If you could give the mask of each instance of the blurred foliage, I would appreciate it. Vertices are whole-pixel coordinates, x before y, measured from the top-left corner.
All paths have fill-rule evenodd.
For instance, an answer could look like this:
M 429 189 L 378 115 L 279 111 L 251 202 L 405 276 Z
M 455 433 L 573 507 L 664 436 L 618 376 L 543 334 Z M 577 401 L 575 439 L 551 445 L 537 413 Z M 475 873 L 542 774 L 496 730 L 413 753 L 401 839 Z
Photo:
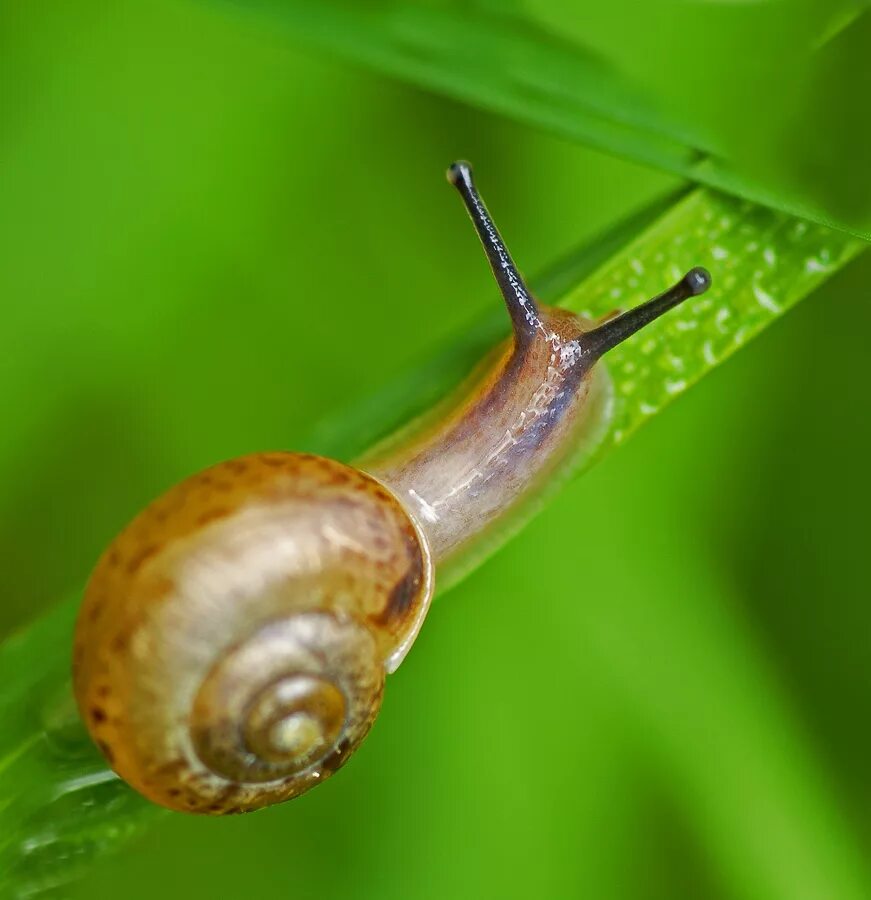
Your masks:
M 88 873 L 75 896 L 356 896 L 808 897 L 869 895 L 871 732 L 862 713 L 871 689 L 867 636 L 871 631 L 864 566 L 870 437 L 866 409 L 869 258 L 864 258 L 587 477 L 568 487 L 523 536 L 437 605 L 414 651 L 390 686 L 379 725 L 345 773 L 309 796 L 255 816 L 209 821 L 169 815 L 130 850 Z M 136 508 L 173 480 L 213 460 L 251 450 L 303 444 L 310 423 L 412 370 L 497 301 L 473 237 L 440 173 L 448 159 L 468 155 L 511 246 L 526 269 L 533 271 L 675 182 L 289 47 L 267 18 L 236 16 L 215 4 L 79 2 L 51 7 L 10 0 L 0 8 L 0 71 L 6 85 L 0 134 L 0 228 L 8 262 L 0 271 L 7 335 L 0 370 L 0 403 L 7 425 L 0 452 L 3 623 L 12 628 L 83 580 L 100 547 Z M 731 34 L 712 27 L 691 78 L 686 57 L 658 69 L 654 92 L 679 119 L 681 94 L 706 93 L 706 113 L 725 136 L 742 131 L 727 82 Z M 825 144 L 829 156 L 805 165 L 820 135 L 809 105 L 792 124 L 809 138 L 782 151 L 777 175 L 798 185 L 791 199 L 838 196 L 838 181 L 851 176 L 856 207 L 868 197 L 866 174 L 851 169 L 862 148 Z M 93 768 L 90 784 L 75 784 L 56 768 L 43 835 L 65 816 L 80 817 L 79 835 L 135 799 Z M 623 20 L 623 40 L 594 25 L 611 14 L 585 5 L 573 28 L 625 72 L 633 41 L 641 51 L 688 24 L 689 4 L 652 27 L 642 12 Z M 849 123 L 838 113 L 864 97 L 860 55 L 844 66 L 800 68 L 836 131 Z M 790 31 L 861 45 L 862 17 L 802 23 L 807 4 L 692 4 L 695 18 L 743 7 L 777 7 Z M 64 656 L 15 657 L 15 648 L 70 623 L 56 615 L 4 650 L 3 697 L 66 667 Z M 777 271 L 776 305 L 810 260 L 833 269 L 849 244 L 818 231 L 813 249 Z M 64 757 L 64 696 L 34 692 L 31 707 Z M 723 302 L 762 316 L 753 267 L 740 271 Z M 31 745 L 0 766 L 21 778 L 45 759 Z M 744 95 L 745 141 L 767 110 Z M 772 146 L 761 141 L 753 163 L 765 172 Z M 735 85 L 763 77 L 733 65 Z M 632 255 L 604 275 L 620 281 Z M 668 360 L 655 354 L 651 361 L 669 380 Z M 719 353 L 734 348 L 736 331 L 726 332 Z M 783 221 L 762 211 L 756 224 Z M 82 778 L 84 757 L 67 774 Z
M 304 41 L 393 75 L 604 150 L 871 239 L 871 193 L 859 190 L 871 146 L 871 121 L 855 114 L 853 100 L 871 89 L 868 59 L 871 21 L 858 0 L 773 0 L 747 3 L 614 0 L 607 3 L 580 3 L 575 0 L 540 0 L 504 4 L 481 0 L 387 0 L 359 5 L 340 0 L 234 0 L 240 6 L 266 9 Z

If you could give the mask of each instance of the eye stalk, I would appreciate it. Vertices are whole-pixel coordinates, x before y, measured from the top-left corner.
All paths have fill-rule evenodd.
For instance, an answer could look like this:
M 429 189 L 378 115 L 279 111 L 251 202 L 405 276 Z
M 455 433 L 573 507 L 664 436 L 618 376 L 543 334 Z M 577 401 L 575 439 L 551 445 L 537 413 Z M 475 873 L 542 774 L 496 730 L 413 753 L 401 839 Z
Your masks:
M 478 234 L 494 276 L 509 312 L 517 341 L 523 343 L 532 340 L 542 325 L 538 307 L 517 268 L 474 183 L 471 165 L 465 161 L 457 161 L 450 166 L 447 172 L 448 181 L 457 188 Z
M 486 255 L 509 312 L 517 341 L 521 344 L 531 341 L 543 326 L 538 307 L 520 274 L 474 183 L 471 165 L 465 161 L 457 161 L 450 166 L 446 177 L 458 190 L 480 238 Z M 584 355 L 597 359 L 652 321 L 689 298 L 703 293 L 711 286 L 711 275 L 703 267 L 694 267 L 685 274 L 682 279 L 662 294 L 584 334 L 580 340 Z
M 598 358 L 665 313 L 691 297 L 703 294 L 711 285 L 711 275 L 704 267 L 695 267 L 690 270 L 674 285 L 658 296 L 606 322 L 583 336 L 581 342 L 585 352 Z

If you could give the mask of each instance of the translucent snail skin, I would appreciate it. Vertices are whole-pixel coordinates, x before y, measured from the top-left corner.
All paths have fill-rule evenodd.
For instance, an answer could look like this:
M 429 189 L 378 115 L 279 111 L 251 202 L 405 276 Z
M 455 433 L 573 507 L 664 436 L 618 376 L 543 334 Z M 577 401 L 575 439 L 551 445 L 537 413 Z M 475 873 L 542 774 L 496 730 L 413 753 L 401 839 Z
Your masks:
M 447 172 L 470 214 L 508 309 L 514 335 L 483 362 L 464 388 L 413 427 L 375 449 L 357 468 L 319 456 L 282 452 L 254 454 L 215 465 L 175 486 L 140 513 L 106 549 L 89 580 L 76 627 L 73 664 L 74 694 L 91 735 L 113 769 L 146 797 L 173 810 L 210 814 L 245 812 L 300 795 L 338 770 L 365 737 L 380 707 L 385 675 L 396 670 L 420 629 L 433 593 L 436 573 L 455 564 L 563 472 L 606 418 L 609 382 L 599 357 L 637 330 L 711 284 L 707 271 L 695 267 L 663 295 L 598 325 L 561 309 L 539 306 L 530 295 L 475 188 L 469 164 L 458 161 Z

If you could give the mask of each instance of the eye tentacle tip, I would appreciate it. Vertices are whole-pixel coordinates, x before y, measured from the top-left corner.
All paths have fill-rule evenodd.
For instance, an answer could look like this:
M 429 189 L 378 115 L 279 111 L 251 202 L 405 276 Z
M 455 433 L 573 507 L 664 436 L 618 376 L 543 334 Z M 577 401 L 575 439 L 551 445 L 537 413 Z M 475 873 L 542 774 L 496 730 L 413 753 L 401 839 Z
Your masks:
M 456 186 L 461 183 L 471 184 L 473 173 L 471 164 L 465 160 L 457 160 L 448 167 L 446 174 L 447 179 L 452 185 Z
M 705 267 L 697 266 L 688 271 L 684 277 L 683 281 L 691 296 L 697 296 L 706 292 L 711 286 L 712 282 L 712 278 L 709 271 Z

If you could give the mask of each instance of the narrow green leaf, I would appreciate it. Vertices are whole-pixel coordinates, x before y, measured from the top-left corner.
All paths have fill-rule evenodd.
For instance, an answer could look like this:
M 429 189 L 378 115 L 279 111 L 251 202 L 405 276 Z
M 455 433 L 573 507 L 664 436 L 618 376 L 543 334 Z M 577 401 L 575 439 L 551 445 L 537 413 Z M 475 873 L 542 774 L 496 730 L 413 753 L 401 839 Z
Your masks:
M 701 188 L 674 203 L 654 221 L 657 205 L 631 219 L 559 268 L 550 285 L 562 287 L 568 275 L 576 285 L 563 302 L 570 308 L 595 316 L 637 303 L 658 292 L 692 265 L 705 264 L 713 274 L 714 289 L 661 319 L 609 355 L 608 367 L 614 383 L 615 399 L 608 437 L 598 455 L 605 454 L 861 251 L 865 245 L 844 234 Z M 0 850 L 1 896 L 34 898 L 82 872 L 94 859 L 126 840 L 159 812 L 109 773 L 86 737 L 71 700 L 68 674 L 71 633 L 78 597 L 71 597 L 47 616 L 0 647 Z M 505 331 L 495 313 L 451 350 L 405 374 L 368 404 L 356 404 L 365 417 L 348 412 L 316 431 L 309 445 L 320 451 L 347 458 L 448 389 L 467 372 L 484 348 Z M 832 873 L 832 895 L 838 896 L 837 871 Z
M 809 197 L 802 198 L 772 186 L 728 159 L 725 148 L 671 117 L 638 87 L 628 83 L 608 62 L 590 50 L 555 36 L 521 13 L 467 4 L 435 5 L 407 2 L 384 4 L 355 4 L 332 0 L 313 4 L 298 0 L 235 0 L 235 5 L 268 10 L 296 36 L 317 47 L 341 55 L 383 73 L 534 126 L 540 127 L 603 151 L 655 167 L 751 201 L 871 240 L 871 226 L 863 215 L 849 220 Z

